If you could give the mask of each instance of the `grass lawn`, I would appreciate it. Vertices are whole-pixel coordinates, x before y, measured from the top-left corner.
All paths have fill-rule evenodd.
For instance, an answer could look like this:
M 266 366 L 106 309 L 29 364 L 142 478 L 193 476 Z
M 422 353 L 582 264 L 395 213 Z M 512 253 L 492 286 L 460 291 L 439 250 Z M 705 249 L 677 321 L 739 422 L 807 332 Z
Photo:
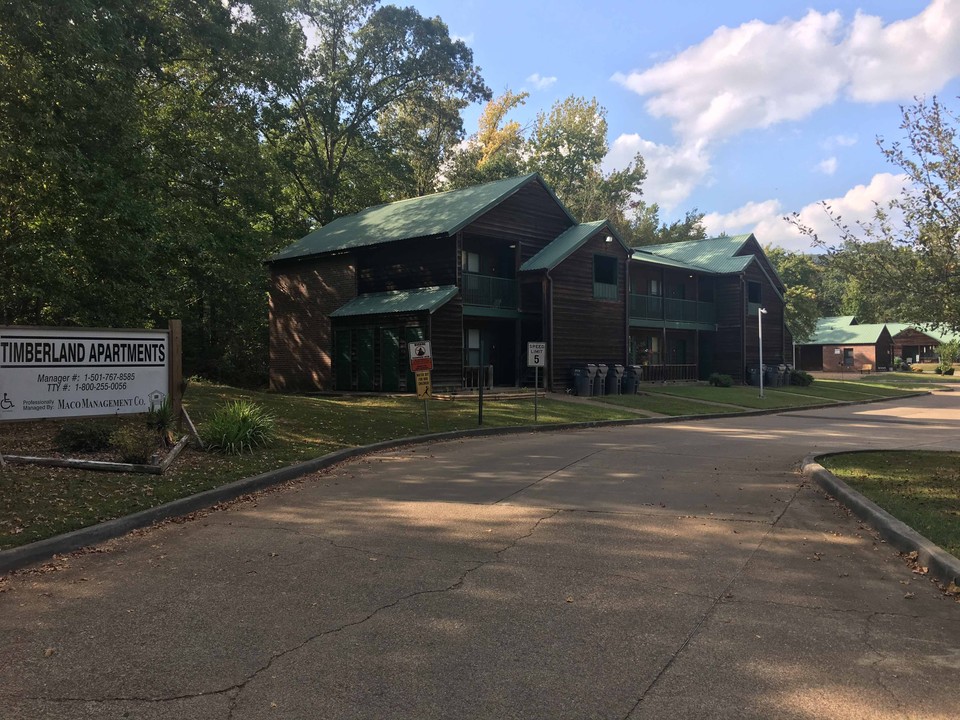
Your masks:
M 777 392 L 787 392 L 844 401 L 854 401 L 897 396 L 909 394 L 911 391 L 900 388 L 854 382 L 818 379 L 812 385 L 804 387 L 796 386 L 777 388 Z
M 765 398 L 759 398 L 759 388 L 753 387 L 736 386 L 727 388 L 700 385 L 692 386 L 669 386 L 644 386 L 643 391 L 647 392 L 695 400 L 733 405 L 743 409 L 764 409 L 800 407 L 822 403 L 822 399 L 804 397 L 788 392 L 780 392 L 774 389 L 764 388 Z
M 938 375 L 932 372 L 928 373 L 900 372 L 885 372 L 881 373 L 872 373 L 851 381 L 850 384 L 859 384 L 873 386 L 882 386 L 899 388 L 928 389 L 930 385 L 952 385 L 960 382 L 960 375 L 948 376 Z
M 275 468 L 314 458 L 341 448 L 425 433 L 423 403 L 411 397 L 306 397 L 247 391 L 205 383 L 192 383 L 183 401 L 202 435 L 204 421 L 224 399 L 248 398 L 262 404 L 275 416 L 279 439 L 269 448 L 239 456 L 222 456 L 187 448 L 164 475 L 107 473 L 13 464 L 0 474 L 0 549 L 9 548 L 127 514 Z M 53 455 L 53 440 L 59 423 L 51 421 L 32 423 L 8 424 L 0 427 L 0 448 L 7 454 Z M 540 399 L 539 416 L 540 424 L 615 419 L 636 419 L 637 415 L 622 410 Z M 463 400 L 430 402 L 430 427 L 433 432 L 477 427 L 477 401 Z M 533 396 L 528 399 L 484 403 L 484 426 L 533 425 Z
M 685 398 L 672 396 L 661 393 L 599 397 L 597 399 L 609 404 L 642 409 L 668 416 L 676 416 L 714 414 L 736 412 L 740 411 L 740 408 L 708 404 Z
M 889 512 L 947 551 L 960 558 L 960 453 L 921 451 L 889 451 L 839 455 L 826 458 L 822 464 L 841 479 Z

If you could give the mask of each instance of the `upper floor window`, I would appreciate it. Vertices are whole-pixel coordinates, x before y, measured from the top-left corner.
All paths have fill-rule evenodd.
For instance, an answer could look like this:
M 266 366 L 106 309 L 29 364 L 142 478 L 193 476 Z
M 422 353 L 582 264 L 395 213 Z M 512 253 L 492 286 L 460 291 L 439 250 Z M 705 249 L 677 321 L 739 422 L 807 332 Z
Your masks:
M 749 316 L 757 315 L 762 304 L 762 296 L 761 285 L 759 282 L 747 281 L 747 311 Z
M 474 252 L 462 251 L 462 268 L 464 272 L 475 273 L 480 273 L 480 255 Z
M 660 281 L 656 279 L 651 279 L 649 282 L 649 295 L 653 296 L 658 297 L 662 295 L 662 287 Z
M 600 255 L 594 255 L 593 277 L 594 293 L 594 298 L 606 300 L 616 300 L 618 292 L 618 261 L 616 257 Z

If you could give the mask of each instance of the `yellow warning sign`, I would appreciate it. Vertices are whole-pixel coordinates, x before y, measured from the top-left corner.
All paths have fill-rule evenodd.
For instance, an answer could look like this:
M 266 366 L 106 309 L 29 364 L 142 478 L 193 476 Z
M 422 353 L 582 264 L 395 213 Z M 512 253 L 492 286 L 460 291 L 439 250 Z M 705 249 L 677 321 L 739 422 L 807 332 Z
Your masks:
M 431 395 L 431 371 L 419 371 L 415 373 L 416 379 L 417 395 L 418 399 L 428 399 Z

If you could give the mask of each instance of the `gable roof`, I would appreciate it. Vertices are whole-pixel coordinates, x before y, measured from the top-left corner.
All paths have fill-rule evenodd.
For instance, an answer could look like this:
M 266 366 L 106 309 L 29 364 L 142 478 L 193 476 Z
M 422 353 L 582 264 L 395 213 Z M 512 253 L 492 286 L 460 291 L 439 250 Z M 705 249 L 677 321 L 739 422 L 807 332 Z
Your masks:
M 335 318 L 408 312 L 434 312 L 455 296 L 458 291 L 457 286 L 451 285 L 363 294 L 354 298 L 332 313 L 330 317 Z
M 649 253 L 683 263 L 692 269 L 722 274 L 737 273 L 743 271 L 755 258 L 753 254 L 743 255 L 736 255 L 753 236 L 752 234 L 737 235 L 640 247 L 636 251 L 634 257 L 641 261 L 645 259 L 641 253 Z
M 942 343 L 960 340 L 960 333 L 931 328 L 922 324 L 894 323 L 887 323 L 888 328 L 892 336 L 897 335 L 907 330 L 914 330 L 925 335 L 938 342 Z
M 531 182 L 539 182 L 553 198 L 572 223 L 576 222 L 537 173 L 500 180 L 466 188 L 419 197 L 371 207 L 354 214 L 341 217 L 315 230 L 271 257 L 268 262 L 292 259 L 395 241 L 422 237 L 452 235 Z
M 522 264 L 519 270 L 522 272 L 540 270 L 551 270 L 562 262 L 583 245 L 601 229 L 606 226 L 608 234 L 616 239 L 629 254 L 631 249 L 620 238 L 614 229 L 602 220 L 573 226 L 552 241 L 532 257 Z
M 814 333 L 847 327 L 854 326 L 858 324 L 855 316 L 832 316 L 820 318 L 817 321 Z
M 877 343 L 887 326 L 883 323 L 873 324 L 849 324 L 845 325 L 839 324 L 827 324 L 821 325 L 819 321 L 817 328 L 809 340 L 803 345 L 867 345 Z M 825 318 L 831 320 L 836 318 Z

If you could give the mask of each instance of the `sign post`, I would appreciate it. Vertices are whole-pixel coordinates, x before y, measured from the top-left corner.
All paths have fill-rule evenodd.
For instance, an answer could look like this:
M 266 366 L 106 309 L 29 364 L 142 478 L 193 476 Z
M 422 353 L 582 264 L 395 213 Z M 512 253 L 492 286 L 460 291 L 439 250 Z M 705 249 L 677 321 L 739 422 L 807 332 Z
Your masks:
M 528 342 L 527 347 L 527 366 L 535 368 L 535 422 L 538 422 L 538 398 L 539 376 L 539 368 L 545 364 L 546 354 L 546 342 Z
M 426 430 L 430 432 L 428 401 L 431 395 L 431 372 L 433 368 L 431 341 L 416 341 L 408 343 L 408 351 L 410 370 L 415 374 L 417 395 L 418 399 L 422 399 L 424 403 L 424 411 Z

